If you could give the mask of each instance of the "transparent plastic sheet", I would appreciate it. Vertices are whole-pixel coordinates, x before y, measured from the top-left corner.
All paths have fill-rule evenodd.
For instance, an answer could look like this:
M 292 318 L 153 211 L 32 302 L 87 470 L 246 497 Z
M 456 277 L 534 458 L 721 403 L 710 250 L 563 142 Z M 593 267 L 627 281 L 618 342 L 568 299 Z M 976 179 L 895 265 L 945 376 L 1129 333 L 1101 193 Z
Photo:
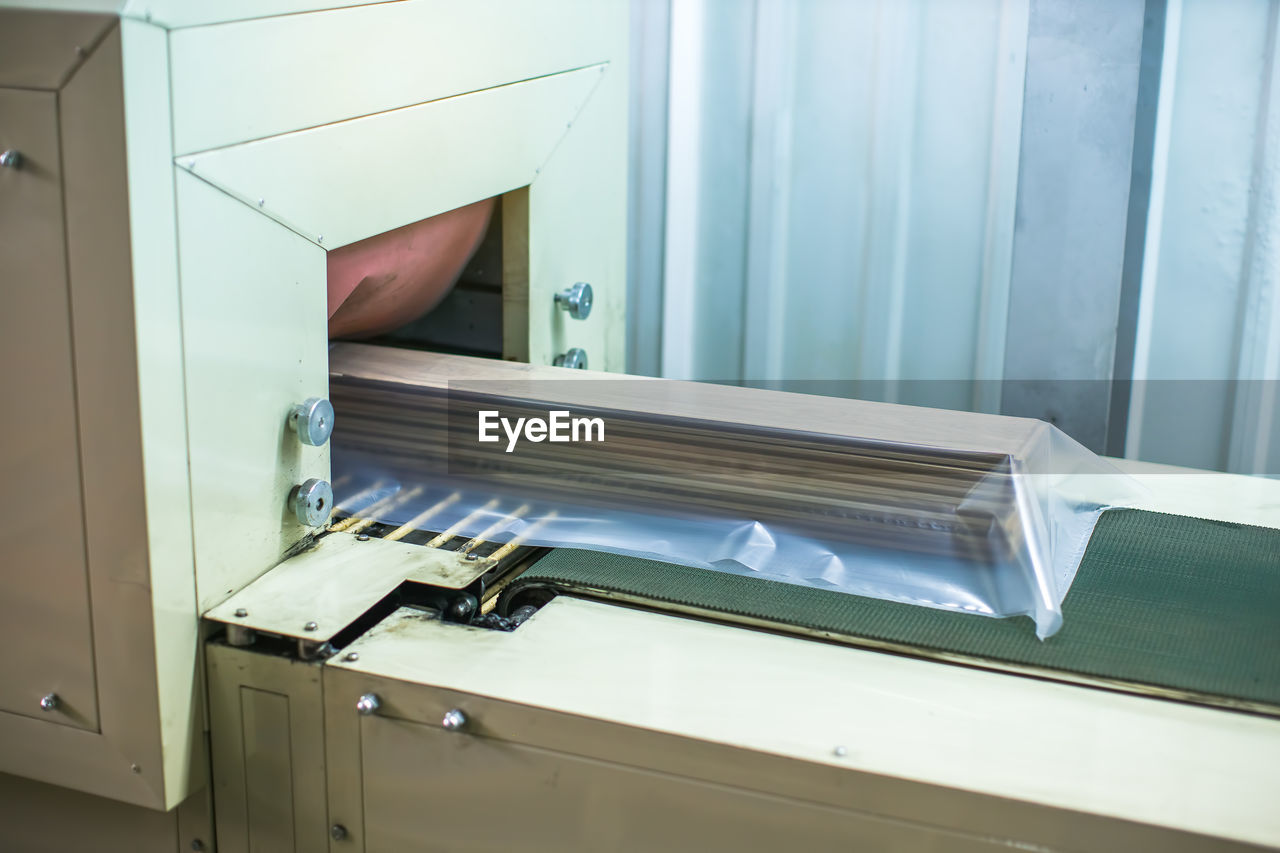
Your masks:
M 467 539 L 607 551 L 919 605 L 997 617 L 1030 615 L 1041 639 L 1062 627 L 1062 605 L 1100 511 L 1130 502 L 1138 488 L 1127 477 L 1049 424 L 1024 420 L 990 445 L 1012 451 L 978 449 L 764 428 L 594 407 L 604 422 L 605 441 L 592 448 L 527 443 L 515 452 L 477 445 L 476 413 L 488 407 L 506 413 L 548 412 L 543 399 L 564 399 L 550 388 L 454 392 L 447 400 L 374 383 L 332 389 L 338 416 L 333 462 L 340 512 L 367 513 L 381 521 L 455 533 L 454 547 Z M 612 458 L 603 448 L 616 436 Z

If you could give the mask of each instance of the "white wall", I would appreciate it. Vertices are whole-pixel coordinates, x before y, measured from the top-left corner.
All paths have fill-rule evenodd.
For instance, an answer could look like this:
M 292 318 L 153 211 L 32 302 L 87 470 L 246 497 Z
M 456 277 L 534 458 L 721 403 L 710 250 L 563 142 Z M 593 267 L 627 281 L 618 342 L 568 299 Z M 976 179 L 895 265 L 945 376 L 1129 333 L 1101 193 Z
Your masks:
M 664 321 L 661 367 L 665 375 L 715 379 L 959 379 L 1000 376 L 1014 209 L 1028 0 L 758 0 L 678 0 L 672 8 Z M 953 383 L 944 390 L 961 406 L 975 403 L 970 387 Z
M 1161 380 L 1136 384 L 1126 454 L 1146 459 L 1252 473 L 1280 474 L 1280 423 L 1276 419 L 1275 381 L 1280 379 L 1280 169 L 1280 65 L 1276 62 L 1280 4 L 1277 0 L 1170 0 L 1147 246 L 1135 358 L 1135 378 Z
M 1038 1 L 1071 38 L 1041 34 L 1036 61 L 1056 65 L 1054 85 L 1107 83 L 1109 73 L 1136 85 L 1141 4 L 1124 21 L 1133 61 L 1118 69 L 1089 52 L 1089 37 L 1108 38 L 1108 3 L 1056 4 L 1042 0 L 633 0 L 668 10 L 662 125 L 665 161 L 646 173 L 665 187 L 665 213 L 644 220 L 662 236 L 641 244 L 651 275 L 638 294 L 650 327 L 634 337 L 633 363 L 668 376 L 717 380 L 959 380 L 849 392 L 927 404 L 999 411 L 1001 387 L 990 379 L 1009 378 L 1100 381 L 1115 349 L 1094 339 L 1134 317 L 1090 316 L 1090 337 L 1079 353 L 1060 351 L 1090 364 L 1016 376 L 1020 351 L 1033 352 L 1040 334 L 1008 327 L 1011 290 L 1048 333 L 1073 322 L 1062 304 L 1097 304 L 1113 312 L 1120 286 L 1125 187 L 1106 211 L 1117 249 L 1063 302 L 1061 287 L 1037 297 L 1063 259 L 1020 255 L 1011 282 L 1027 72 L 1028 21 Z M 1133 378 L 1280 379 L 1278 168 L 1277 0 L 1168 0 L 1147 233 L 1136 242 L 1142 263 Z M 1125 455 L 1161 461 L 1253 472 L 1280 473 L 1280 427 L 1273 383 L 1134 384 Z M 1118 176 L 1130 169 L 1128 142 L 1094 139 L 1088 115 L 1073 124 L 1064 115 L 1060 145 L 1115 149 Z M 1062 210 L 1083 228 L 1102 221 L 1087 203 L 1102 194 L 1085 188 Z M 1024 188 L 1052 186 L 1063 176 L 1023 175 Z M 655 126 L 653 105 L 636 113 L 639 135 Z M 1052 208 L 1052 193 L 1039 192 L 1038 205 Z

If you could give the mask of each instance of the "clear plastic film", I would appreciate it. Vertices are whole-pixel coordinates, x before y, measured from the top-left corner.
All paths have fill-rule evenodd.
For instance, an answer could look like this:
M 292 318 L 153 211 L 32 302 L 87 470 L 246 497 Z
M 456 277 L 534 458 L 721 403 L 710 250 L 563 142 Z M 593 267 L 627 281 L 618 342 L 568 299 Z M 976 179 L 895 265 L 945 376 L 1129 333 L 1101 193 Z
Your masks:
M 1062 626 L 1062 605 L 1100 511 L 1132 500 L 1136 488 L 1127 477 L 1047 423 L 805 396 L 801 413 L 770 413 L 769 403 L 794 403 L 797 395 L 662 382 L 608 381 L 618 389 L 602 390 L 600 383 L 542 382 L 426 389 L 406 384 L 343 380 L 331 389 L 338 413 L 333 460 L 340 510 L 467 539 L 608 551 L 889 600 L 994 617 L 1028 615 L 1043 639 Z M 510 426 L 559 411 L 566 436 L 575 417 L 598 422 L 602 440 L 553 442 Z M 788 429 L 792 421 L 809 422 L 826 430 Z M 754 402 L 750 413 L 730 405 L 741 398 Z M 739 422 L 710 419 L 735 413 L 752 417 Z M 482 441 L 484 424 L 498 441 Z M 828 427 L 852 417 L 839 433 Z

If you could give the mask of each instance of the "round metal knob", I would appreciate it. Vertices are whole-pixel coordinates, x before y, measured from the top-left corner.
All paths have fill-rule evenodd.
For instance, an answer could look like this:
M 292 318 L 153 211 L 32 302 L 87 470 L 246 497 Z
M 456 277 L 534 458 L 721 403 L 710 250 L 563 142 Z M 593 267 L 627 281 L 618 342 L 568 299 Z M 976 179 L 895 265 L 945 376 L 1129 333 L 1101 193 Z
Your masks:
M 293 488 L 288 499 L 288 507 L 295 515 L 300 523 L 312 527 L 320 527 L 326 522 L 331 513 L 333 500 L 332 489 L 328 481 L 312 478 Z
M 40 698 L 39 705 L 43 711 L 50 712 L 55 710 L 59 707 L 60 701 L 56 693 L 50 693 Z
M 0 167 L 17 169 L 21 168 L 23 161 L 22 153 L 14 149 L 7 149 L 0 153 Z
M 451 709 L 445 713 L 442 719 L 442 724 L 443 728 L 453 731 L 457 731 L 465 728 L 468 723 L 468 718 L 462 710 L 458 709 Z
M 290 413 L 288 421 L 290 428 L 297 432 L 299 440 L 302 444 L 312 446 L 321 446 L 328 440 L 332 432 L 334 423 L 334 409 L 328 399 L 313 397 L 293 407 Z
M 568 312 L 573 319 L 582 320 L 586 319 L 590 314 L 593 302 L 593 291 L 591 285 L 585 282 L 579 282 L 555 295 L 554 299 L 556 306 Z
M 375 693 L 367 693 L 360 696 L 356 704 L 357 711 L 362 715 L 371 715 L 376 713 L 380 707 L 380 699 Z
M 330 836 L 335 841 L 345 841 L 349 836 L 348 831 L 344 825 L 340 824 L 333 824 L 330 828 Z
M 588 365 L 588 360 L 587 353 L 581 348 L 573 347 L 563 354 L 556 356 L 553 362 L 555 366 L 573 369 L 587 369 Z

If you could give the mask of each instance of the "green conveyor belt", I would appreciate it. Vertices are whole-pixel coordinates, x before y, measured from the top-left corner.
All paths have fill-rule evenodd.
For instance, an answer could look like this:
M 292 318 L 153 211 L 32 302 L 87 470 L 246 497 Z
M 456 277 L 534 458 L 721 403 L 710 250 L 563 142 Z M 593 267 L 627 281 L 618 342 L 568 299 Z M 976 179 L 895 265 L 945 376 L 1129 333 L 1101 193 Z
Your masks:
M 1001 665 L 1156 688 L 1160 692 L 1280 709 L 1280 530 L 1131 510 L 1113 510 L 1101 515 L 1064 606 L 1064 626 L 1045 642 L 1036 639 L 1029 619 L 995 619 L 861 597 L 820 589 L 589 551 L 557 549 L 528 570 L 507 592 L 508 597 L 532 586 L 549 586 L 568 592 L 593 590 L 704 611 L 917 650 L 920 654 L 955 656 Z

